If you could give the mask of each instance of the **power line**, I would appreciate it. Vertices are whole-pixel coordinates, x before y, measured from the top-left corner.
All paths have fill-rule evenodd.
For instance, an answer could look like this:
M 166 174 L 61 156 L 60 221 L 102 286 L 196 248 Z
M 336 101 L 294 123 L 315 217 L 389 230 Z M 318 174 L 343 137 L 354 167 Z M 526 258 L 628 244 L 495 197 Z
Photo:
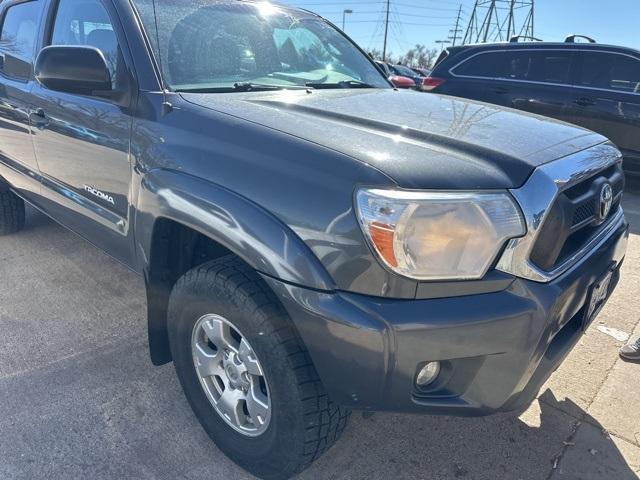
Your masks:
M 390 20 L 389 22 L 390 24 L 399 23 L 403 25 L 419 26 L 436 27 L 448 27 L 450 24 L 443 23 L 439 24 L 430 23 L 412 22 L 402 21 L 398 22 L 398 21 L 394 22 Z M 356 23 L 379 23 L 379 20 L 349 20 L 349 24 Z
M 304 7 L 313 6 L 345 6 L 360 5 L 367 6 L 372 5 L 386 5 L 386 1 L 361 1 L 347 0 L 349 1 L 337 2 L 291 2 L 292 5 Z M 454 7 L 447 8 L 433 7 L 421 5 L 416 5 L 400 2 L 394 2 L 395 5 L 411 9 L 437 11 L 456 12 L 458 9 Z
M 465 16 L 459 0 L 421 0 L 421 5 L 410 4 L 405 0 L 331 0 L 324 2 L 309 0 L 301 0 L 300 2 L 290 1 L 291 4 L 305 8 L 318 7 L 330 7 L 326 10 L 318 8 L 318 12 L 323 16 L 334 19 L 336 24 L 341 21 L 336 17 L 343 15 L 342 7 L 352 10 L 354 14 L 362 16 L 353 20 L 354 15 L 350 17 L 349 24 L 375 24 L 368 42 L 369 49 L 380 41 L 382 35 L 382 57 L 386 62 L 391 43 L 403 49 L 407 46 L 405 27 L 438 28 L 449 28 L 451 23 L 446 22 L 455 20 L 455 28 L 449 32 L 457 42 L 460 38 L 461 25 Z M 374 14 L 380 15 L 376 20 Z M 379 12 L 376 7 L 380 6 Z M 339 5 L 340 9 L 334 7 Z
M 409 4 L 400 2 L 396 2 L 395 4 L 399 6 L 402 6 L 407 8 L 420 9 L 428 10 L 441 11 L 446 11 L 453 12 L 457 11 L 457 8 L 453 7 L 444 7 L 446 8 L 436 7 L 422 6 Z
M 405 16 L 415 18 L 438 19 L 450 19 L 450 16 L 440 16 L 424 15 L 408 13 L 403 13 L 394 11 L 394 15 L 401 17 Z M 322 12 L 322 16 L 335 15 L 342 15 L 343 11 L 334 11 Z M 368 11 L 354 10 L 354 13 L 361 14 L 379 14 L 381 11 Z

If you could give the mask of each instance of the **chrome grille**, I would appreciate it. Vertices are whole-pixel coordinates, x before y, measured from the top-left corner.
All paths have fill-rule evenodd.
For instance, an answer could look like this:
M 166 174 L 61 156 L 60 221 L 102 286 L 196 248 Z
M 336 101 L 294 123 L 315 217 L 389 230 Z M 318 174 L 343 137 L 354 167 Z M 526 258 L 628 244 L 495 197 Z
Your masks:
M 532 262 L 543 270 L 548 271 L 555 268 L 597 234 L 603 224 L 607 222 L 615 213 L 619 204 L 624 184 L 624 177 L 620 164 L 616 164 L 587 178 L 565 190 L 561 190 L 549 210 L 535 242 L 530 257 Z M 613 195 L 609 211 L 605 218 L 600 218 L 600 200 L 601 190 L 607 185 L 612 188 Z
M 559 160 L 538 167 L 523 186 L 511 191 L 523 210 L 527 226 L 526 236 L 510 240 L 496 266 L 498 270 L 540 282 L 551 281 L 585 258 L 623 224 L 624 216 L 619 204 L 624 184 L 621 166 L 622 159 L 619 150 L 610 143 L 604 143 Z M 599 218 L 600 204 L 599 196 L 602 183 L 609 183 L 614 191 L 611 209 L 606 218 Z
M 574 214 L 572 220 L 572 227 L 592 218 L 595 214 L 596 203 L 594 199 L 590 199 L 575 209 Z

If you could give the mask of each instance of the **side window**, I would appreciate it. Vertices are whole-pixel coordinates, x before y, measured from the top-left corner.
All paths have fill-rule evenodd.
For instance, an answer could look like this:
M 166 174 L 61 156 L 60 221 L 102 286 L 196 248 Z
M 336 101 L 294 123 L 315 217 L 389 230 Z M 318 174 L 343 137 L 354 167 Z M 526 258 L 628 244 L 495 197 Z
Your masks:
M 525 51 L 514 51 L 509 56 L 505 78 L 546 83 L 566 84 L 570 84 L 571 53 L 561 51 L 539 50 L 529 50 Z
M 124 66 L 122 55 L 112 23 L 106 10 L 100 0 L 59 0 L 51 37 L 50 45 L 81 45 L 92 46 L 98 49 L 103 53 L 110 71 L 114 89 L 117 88 L 118 78 Z
M 528 80 L 533 68 L 531 54 L 533 52 L 527 51 L 512 51 L 505 54 L 505 68 L 501 75 L 495 75 L 503 78 L 517 80 Z
M 599 52 L 590 52 L 582 55 L 582 62 L 580 72 L 576 84 L 582 86 L 614 90 L 631 93 L 640 93 L 640 60 L 624 55 Z
M 491 78 L 504 76 L 507 58 L 506 52 L 490 52 L 488 53 L 482 53 L 475 56 L 454 68 L 453 73 L 459 76 L 488 77 Z
M 6 11 L 3 21 L 0 36 L 0 71 L 9 77 L 21 80 L 28 80 L 31 75 L 35 46 L 41 10 L 40 1 L 30 1 L 10 6 Z

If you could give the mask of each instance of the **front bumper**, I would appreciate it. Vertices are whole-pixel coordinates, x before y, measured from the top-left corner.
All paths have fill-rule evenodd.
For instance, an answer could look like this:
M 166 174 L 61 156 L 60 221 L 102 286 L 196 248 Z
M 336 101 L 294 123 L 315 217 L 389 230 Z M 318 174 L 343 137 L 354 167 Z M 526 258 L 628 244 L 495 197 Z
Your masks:
M 482 415 L 498 411 L 518 409 L 527 405 L 534 399 L 539 389 L 579 339 L 583 330 L 583 312 L 589 289 L 608 269 L 615 268 L 613 288 L 626 250 L 629 226 L 624 222 L 610 237 L 570 270 L 549 284 L 516 278 L 504 291 L 458 297 L 421 300 L 395 300 L 338 292 L 331 293 L 315 291 L 287 284 L 269 277 L 265 277 L 288 311 L 308 349 L 327 392 L 335 402 L 357 409 L 460 415 Z M 425 361 L 441 361 L 442 373 L 428 391 L 417 391 L 414 382 L 418 366 Z

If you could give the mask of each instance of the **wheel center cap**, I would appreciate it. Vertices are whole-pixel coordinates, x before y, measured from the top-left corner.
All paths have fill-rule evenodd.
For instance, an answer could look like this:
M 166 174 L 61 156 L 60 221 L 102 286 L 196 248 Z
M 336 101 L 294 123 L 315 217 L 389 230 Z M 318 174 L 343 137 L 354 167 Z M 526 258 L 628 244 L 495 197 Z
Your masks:
M 225 370 L 230 380 L 234 382 L 238 381 L 240 376 L 237 369 L 233 364 L 229 363 L 226 367 Z

